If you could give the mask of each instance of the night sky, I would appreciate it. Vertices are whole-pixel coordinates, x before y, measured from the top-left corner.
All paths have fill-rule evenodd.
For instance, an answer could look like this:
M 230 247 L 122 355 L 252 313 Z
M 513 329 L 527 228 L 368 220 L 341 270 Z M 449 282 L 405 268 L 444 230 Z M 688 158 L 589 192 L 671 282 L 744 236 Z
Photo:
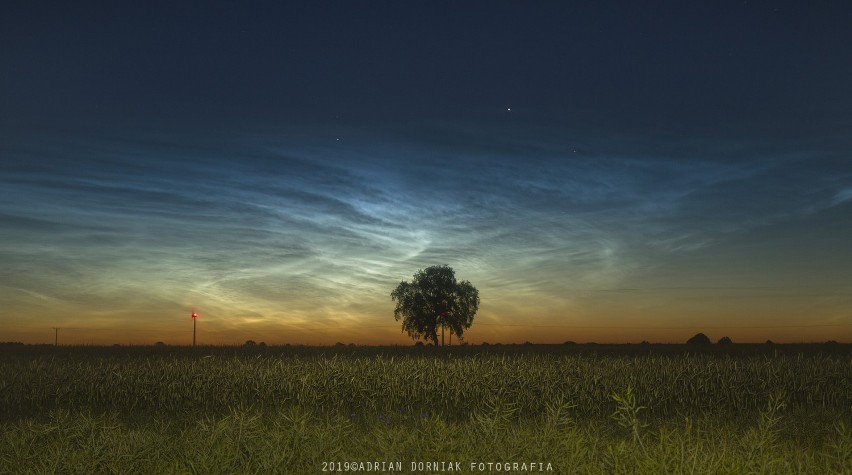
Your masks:
M 237 344 L 249 339 L 270 344 L 412 344 L 393 317 L 392 288 L 426 266 L 446 264 L 477 287 L 482 301 L 467 342 L 682 342 L 698 332 L 742 342 L 852 341 L 852 22 L 852 5 L 848 1 L 646 2 L 428 2 L 71 2 L 5 1 L 0 6 L 0 340 L 52 344 L 58 326 L 60 344 L 191 344 L 191 311 L 199 312 L 198 343 Z

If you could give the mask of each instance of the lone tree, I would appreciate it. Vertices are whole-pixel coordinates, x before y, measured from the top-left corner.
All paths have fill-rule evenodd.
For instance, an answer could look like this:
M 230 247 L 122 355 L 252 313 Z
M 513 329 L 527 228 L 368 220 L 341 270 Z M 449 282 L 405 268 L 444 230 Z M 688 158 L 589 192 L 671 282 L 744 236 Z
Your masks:
M 391 299 L 397 303 L 394 312 L 395 320 L 403 320 L 402 327 L 414 341 L 421 338 L 429 340 L 438 345 L 438 328 L 441 328 L 441 344 L 444 345 L 444 333 L 448 328 L 451 340 L 453 333 L 461 339 L 465 329 L 471 326 L 480 301 L 477 289 L 467 281 L 457 282 L 454 271 L 451 267 L 445 265 L 429 267 L 414 274 L 412 282 L 402 281 L 391 294 Z

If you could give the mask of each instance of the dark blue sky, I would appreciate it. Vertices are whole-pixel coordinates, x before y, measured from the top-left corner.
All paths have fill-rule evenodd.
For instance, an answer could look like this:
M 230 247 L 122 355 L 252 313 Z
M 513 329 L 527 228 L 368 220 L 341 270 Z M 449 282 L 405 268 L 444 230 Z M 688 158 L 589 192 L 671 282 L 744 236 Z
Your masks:
M 184 341 L 189 309 L 200 309 L 208 341 L 259 339 L 275 342 L 403 342 L 388 294 L 397 283 L 427 265 L 448 264 L 479 288 L 484 304 L 469 337 L 471 341 L 684 340 L 698 331 L 743 340 L 851 339 L 852 133 L 852 9 L 847 2 L 299 2 L 242 3 L 20 2 L 0 5 L 0 318 L 12 339 L 43 341 L 52 326 L 76 328 L 67 338 L 96 342 Z M 133 332 L 117 330 L 130 317 Z
M 2 23 L 2 106 L 8 121 L 131 118 L 143 120 L 219 120 L 301 122 L 308 119 L 323 122 L 437 120 L 506 121 L 503 111 L 514 105 L 515 121 L 636 128 L 645 131 L 659 127 L 734 132 L 761 122 L 770 131 L 812 132 L 817 118 L 837 132 L 848 120 L 852 56 L 848 47 L 850 7 L 843 2 L 590 2 L 332 2 L 272 2 L 249 7 L 240 2 L 166 2 L 158 7 L 127 2 L 6 2 Z

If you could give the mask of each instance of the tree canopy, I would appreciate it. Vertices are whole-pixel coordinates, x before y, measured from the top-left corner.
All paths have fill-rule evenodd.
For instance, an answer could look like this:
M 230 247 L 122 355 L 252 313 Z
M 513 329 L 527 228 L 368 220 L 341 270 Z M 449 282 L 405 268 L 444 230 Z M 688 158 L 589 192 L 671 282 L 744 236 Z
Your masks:
M 468 281 L 456 282 L 454 269 L 446 265 L 428 267 L 415 273 L 411 282 L 402 281 L 391 294 L 391 299 L 397 303 L 394 312 L 396 321 L 402 320 L 402 328 L 414 340 L 422 339 L 431 340 L 437 347 L 439 326 L 442 333 L 442 345 L 444 329 L 462 339 L 464 331 L 471 326 L 480 301 L 477 289 Z

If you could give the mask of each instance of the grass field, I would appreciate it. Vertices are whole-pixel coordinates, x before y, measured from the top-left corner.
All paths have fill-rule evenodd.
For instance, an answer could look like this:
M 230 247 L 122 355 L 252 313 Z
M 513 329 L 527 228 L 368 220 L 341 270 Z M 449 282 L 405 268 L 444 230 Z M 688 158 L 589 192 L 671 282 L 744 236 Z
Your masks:
M 852 473 L 852 345 L 736 345 L 693 348 L 680 345 L 506 345 L 502 346 L 435 348 L 393 347 L 14 347 L 0 348 L 0 473 L 338 473 L 358 471 L 377 473 L 460 473 L 543 473 Z

